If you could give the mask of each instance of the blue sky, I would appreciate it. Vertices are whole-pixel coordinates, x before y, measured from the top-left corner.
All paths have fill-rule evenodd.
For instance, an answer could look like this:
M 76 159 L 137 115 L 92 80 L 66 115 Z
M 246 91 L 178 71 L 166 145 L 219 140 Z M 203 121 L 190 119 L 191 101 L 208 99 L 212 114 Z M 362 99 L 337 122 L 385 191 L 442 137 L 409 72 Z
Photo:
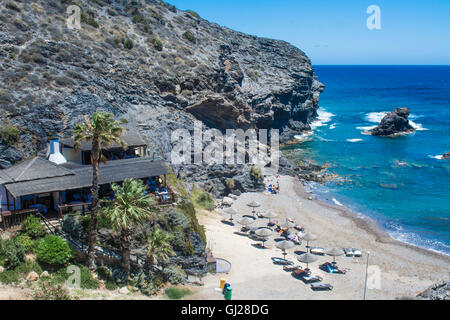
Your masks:
M 169 0 L 167 1 L 182 10 L 191 9 L 200 14 L 203 18 L 229 28 L 254 35 L 285 40 L 302 49 L 311 59 L 314 65 L 332 64 L 450 64 L 450 0 L 406 0 L 373 0 L 369 1 L 361 0 L 270 0 Z M 381 10 L 381 30 L 369 30 L 365 24 L 369 16 L 366 11 L 370 5 L 378 5 Z

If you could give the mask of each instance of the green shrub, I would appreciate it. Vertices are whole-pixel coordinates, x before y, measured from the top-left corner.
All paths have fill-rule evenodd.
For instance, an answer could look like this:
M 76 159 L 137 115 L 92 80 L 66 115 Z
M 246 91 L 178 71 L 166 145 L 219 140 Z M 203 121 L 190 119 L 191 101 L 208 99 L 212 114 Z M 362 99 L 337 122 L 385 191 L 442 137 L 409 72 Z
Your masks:
M 131 50 L 134 46 L 134 44 L 132 40 L 128 38 L 126 39 L 124 39 L 123 42 L 124 48 Z
M 160 272 L 154 272 L 148 275 L 143 272 L 138 273 L 132 280 L 132 285 L 140 290 L 142 294 L 149 296 L 153 295 L 158 293 L 160 289 L 164 286 L 164 281 L 163 277 Z
M 163 47 L 163 43 L 158 39 L 157 38 L 153 38 L 148 41 L 154 46 L 154 48 L 158 51 L 162 51 Z
M 146 23 L 145 17 L 142 15 L 138 13 L 134 15 L 132 19 L 133 23 L 137 24 L 140 23 Z
M 210 193 L 206 192 L 202 192 L 195 200 L 199 207 L 200 207 L 206 210 L 211 211 L 215 209 L 215 207 L 216 207 L 214 198 L 212 197 Z
M 192 293 L 191 292 L 190 290 L 186 288 L 171 287 L 165 290 L 165 294 L 169 299 L 173 300 L 177 300 L 181 299 L 186 296 Z
M 192 10 L 186 10 L 185 12 L 189 15 L 194 17 L 196 18 L 200 18 L 200 15 L 196 12 Z
M 19 276 L 17 272 L 13 270 L 5 270 L 1 273 L 0 274 L 0 283 L 3 284 L 7 285 L 10 284 L 18 284 L 19 282 Z
M 26 277 L 27 274 L 33 271 L 40 275 L 43 271 L 40 265 L 36 262 L 33 262 L 27 261 L 25 262 L 24 262 L 14 269 L 14 271 L 18 274 L 24 276 L 22 277 Z
M 25 249 L 26 252 L 29 253 L 34 253 L 36 248 L 36 243 L 31 238 L 28 234 L 21 234 L 16 237 L 16 241 L 22 244 Z
M 153 31 L 151 27 L 147 24 L 142 24 L 138 26 L 146 33 L 149 34 L 153 34 Z
M 260 180 L 261 178 L 261 174 L 259 170 L 259 169 L 254 166 L 252 166 L 250 170 L 250 174 L 253 179 L 256 180 Z
M 67 289 L 66 289 L 62 286 L 58 284 L 56 284 L 50 281 L 44 281 L 46 282 L 42 282 L 40 286 L 34 290 L 33 295 L 33 299 L 36 300 L 70 300 L 71 298 Z
M 37 259 L 41 262 L 55 267 L 59 267 L 67 265 L 72 258 L 73 254 L 72 250 L 68 243 L 63 239 L 57 236 L 53 235 L 46 235 L 39 243 L 37 249 Z
M 79 216 L 78 216 L 70 214 L 64 216 L 64 219 L 61 226 L 63 231 L 64 231 L 74 238 L 76 239 L 80 239 L 83 232 L 83 227 L 80 221 Z M 90 223 L 88 220 L 86 223 L 88 226 Z
M 196 213 L 194 205 L 190 202 L 186 200 L 184 200 L 179 203 L 178 207 L 190 220 L 191 224 L 190 229 L 191 227 L 192 231 L 197 233 L 202 237 L 203 241 L 207 242 L 206 241 L 206 235 L 204 227 L 200 225 L 196 216 Z
M 19 139 L 19 129 L 14 126 L 4 125 L 0 127 L 0 136 L 1 138 L 7 145 L 12 146 L 18 143 Z
M 229 190 L 233 190 L 235 187 L 235 183 L 234 179 L 230 179 L 232 178 L 228 179 L 227 178 L 226 185 Z
M 91 216 L 89 213 L 88 215 L 82 216 L 79 218 L 79 222 L 80 222 L 82 227 L 83 233 L 87 234 L 90 232 Z M 110 221 L 103 216 L 102 215 L 98 215 L 98 230 L 103 229 L 111 229 L 111 225 Z
M 187 40 L 193 43 L 197 42 L 195 37 L 190 31 L 187 31 L 183 33 L 182 37 Z
M 163 15 L 158 11 L 152 10 L 152 17 L 159 23 L 164 25 L 165 23 Z
M 96 21 L 94 16 L 94 12 L 90 10 L 81 13 L 80 21 L 83 23 L 93 26 L 94 28 L 98 28 L 99 26 L 98 22 Z
M 117 289 L 118 287 L 118 285 L 116 284 L 112 275 L 112 272 L 107 268 L 103 266 L 101 267 L 99 267 L 96 271 L 99 279 L 103 280 L 105 283 L 105 288 L 112 291 Z
M 191 241 L 185 241 L 184 244 L 182 251 L 182 254 L 187 257 L 190 256 L 194 255 L 194 249 L 193 245 Z
M 100 285 L 99 281 L 93 278 L 90 270 L 84 266 L 82 265 L 76 264 L 77 267 L 80 268 L 80 287 L 83 289 L 97 289 L 101 286 Z M 68 280 L 71 275 L 72 274 L 67 272 L 67 267 L 65 267 L 60 269 L 53 274 L 53 281 L 58 284 L 63 284 Z
M 21 233 L 24 234 L 28 235 L 30 238 L 35 239 L 43 237 L 46 233 L 45 228 L 45 226 L 41 224 L 41 219 L 37 217 L 33 216 L 28 216 L 21 225 Z
M 139 13 L 135 13 L 133 16 L 132 21 L 134 24 L 137 24 L 138 28 L 145 32 L 145 33 L 152 34 L 153 32 L 147 20 L 143 15 Z
M 115 36 L 113 40 L 117 46 L 119 46 L 122 42 L 122 38 L 116 36 L 116 38 Z
M 106 281 L 105 284 L 105 288 L 110 291 L 114 291 L 114 290 L 118 289 L 118 286 L 115 282 L 111 281 Z
M 172 208 L 169 208 L 165 214 L 165 216 L 170 227 L 174 228 L 178 227 L 184 229 L 185 229 L 189 228 L 190 224 L 189 220 L 183 213 L 176 209 Z
M 10 239 L 6 241 L 5 242 L 2 247 L 2 255 L 4 256 L 5 262 L 5 267 L 10 270 L 14 269 L 15 268 L 21 264 L 25 260 L 25 256 L 26 252 L 24 246 L 19 242 L 15 240 L 11 239 Z
M 101 286 L 98 280 L 93 278 L 90 270 L 84 266 L 80 265 L 79 265 L 81 273 L 79 274 L 81 275 L 80 284 L 81 288 L 86 289 L 97 289 Z
M 174 285 L 181 284 L 182 284 L 186 281 L 187 277 L 186 273 L 182 269 L 180 266 L 176 265 L 171 265 L 167 267 L 162 270 L 165 280 Z

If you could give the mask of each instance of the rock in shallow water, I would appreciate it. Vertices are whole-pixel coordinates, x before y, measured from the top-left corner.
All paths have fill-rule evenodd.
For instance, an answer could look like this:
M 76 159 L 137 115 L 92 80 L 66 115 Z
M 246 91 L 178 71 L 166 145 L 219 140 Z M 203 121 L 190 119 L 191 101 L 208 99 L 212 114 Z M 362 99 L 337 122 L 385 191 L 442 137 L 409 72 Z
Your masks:
M 399 108 L 389 113 L 383 118 L 381 122 L 377 127 L 373 129 L 368 131 L 368 133 L 374 136 L 391 136 L 395 135 L 411 133 L 415 130 L 410 124 L 408 118 L 410 114 L 410 110 L 406 108 Z

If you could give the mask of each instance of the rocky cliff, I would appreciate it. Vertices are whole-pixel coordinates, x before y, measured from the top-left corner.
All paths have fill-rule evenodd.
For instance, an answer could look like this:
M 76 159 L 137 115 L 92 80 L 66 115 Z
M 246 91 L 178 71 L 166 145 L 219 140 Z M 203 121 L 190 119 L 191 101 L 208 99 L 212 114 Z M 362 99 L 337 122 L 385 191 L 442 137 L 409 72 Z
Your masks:
M 228 29 L 200 18 L 195 12 L 181 11 L 159 0 L 135 1 L 111 0 L 0 0 L 0 120 L 3 126 L 14 126 L 20 129 L 18 142 L 9 146 L 3 138 L 0 143 L 0 166 L 5 167 L 23 158 L 46 151 L 49 136 L 70 136 L 74 123 L 81 122 L 83 115 L 102 109 L 128 119 L 150 142 L 152 150 L 166 159 L 171 149 L 171 131 L 182 127 L 193 131 L 193 121 L 199 119 L 208 127 L 221 129 L 234 128 L 276 128 L 281 130 L 281 141 L 288 141 L 298 132 L 309 128 L 309 124 L 315 116 L 323 86 L 317 80 L 309 59 L 302 51 L 286 42 L 255 37 Z M 69 29 L 66 23 L 69 16 L 67 9 L 71 3 L 81 7 L 81 29 Z

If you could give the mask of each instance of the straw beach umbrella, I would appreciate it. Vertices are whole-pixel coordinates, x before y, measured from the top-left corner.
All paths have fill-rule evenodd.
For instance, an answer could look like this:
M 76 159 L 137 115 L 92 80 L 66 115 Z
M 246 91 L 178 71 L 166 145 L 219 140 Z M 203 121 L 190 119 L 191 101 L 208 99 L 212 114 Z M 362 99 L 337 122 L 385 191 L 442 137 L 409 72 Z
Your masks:
M 334 248 L 326 252 L 327 255 L 332 256 L 333 256 L 333 264 L 337 263 L 336 262 L 336 258 L 337 256 L 341 256 L 344 255 L 344 251 L 340 249 L 336 248 Z
M 269 221 L 270 223 L 270 219 L 277 217 L 277 214 L 276 214 L 272 212 L 266 212 L 262 214 L 263 217 L 269 219 Z
M 238 213 L 235 209 L 231 208 L 227 208 L 229 209 L 224 210 L 224 214 L 230 215 L 230 221 L 231 223 L 234 219 L 233 220 L 233 215 L 237 215 Z
M 255 222 L 256 221 L 248 217 L 245 217 L 238 221 L 239 225 L 240 224 L 247 228 L 249 228 L 247 227 Z
M 307 245 L 306 248 L 309 249 L 309 242 L 312 241 L 317 240 L 317 236 L 311 233 L 308 233 L 306 234 L 301 238 L 306 241 L 307 241 Z
M 254 201 L 253 201 L 249 203 L 248 202 L 247 206 L 253 208 L 252 214 L 254 215 L 256 213 L 255 208 L 256 208 L 261 206 L 262 205 Z
M 305 270 L 309 271 L 309 263 L 312 263 L 318 260 L 317 256 L 313 255 L 309 253 L 304 253 L 306 254 L 299 255 L 297 259 L 298 259 L 299 262 L 306 263 L 307 265 L 307 269 Z
M 287 256 L 286 250 L 293 248 L 296 245 L 291 241 L 285 241 L 278 242 L 276 246 L 283 251 L 284 258 L 286 261 L 286 254 Z
M 263 242 L 263 248 L 265 248 L 264 244 L 273 233 L 271 229 L 266 228 L 262 228 L 255 231 L 255 234 L 260 237 L 262 242 Z

